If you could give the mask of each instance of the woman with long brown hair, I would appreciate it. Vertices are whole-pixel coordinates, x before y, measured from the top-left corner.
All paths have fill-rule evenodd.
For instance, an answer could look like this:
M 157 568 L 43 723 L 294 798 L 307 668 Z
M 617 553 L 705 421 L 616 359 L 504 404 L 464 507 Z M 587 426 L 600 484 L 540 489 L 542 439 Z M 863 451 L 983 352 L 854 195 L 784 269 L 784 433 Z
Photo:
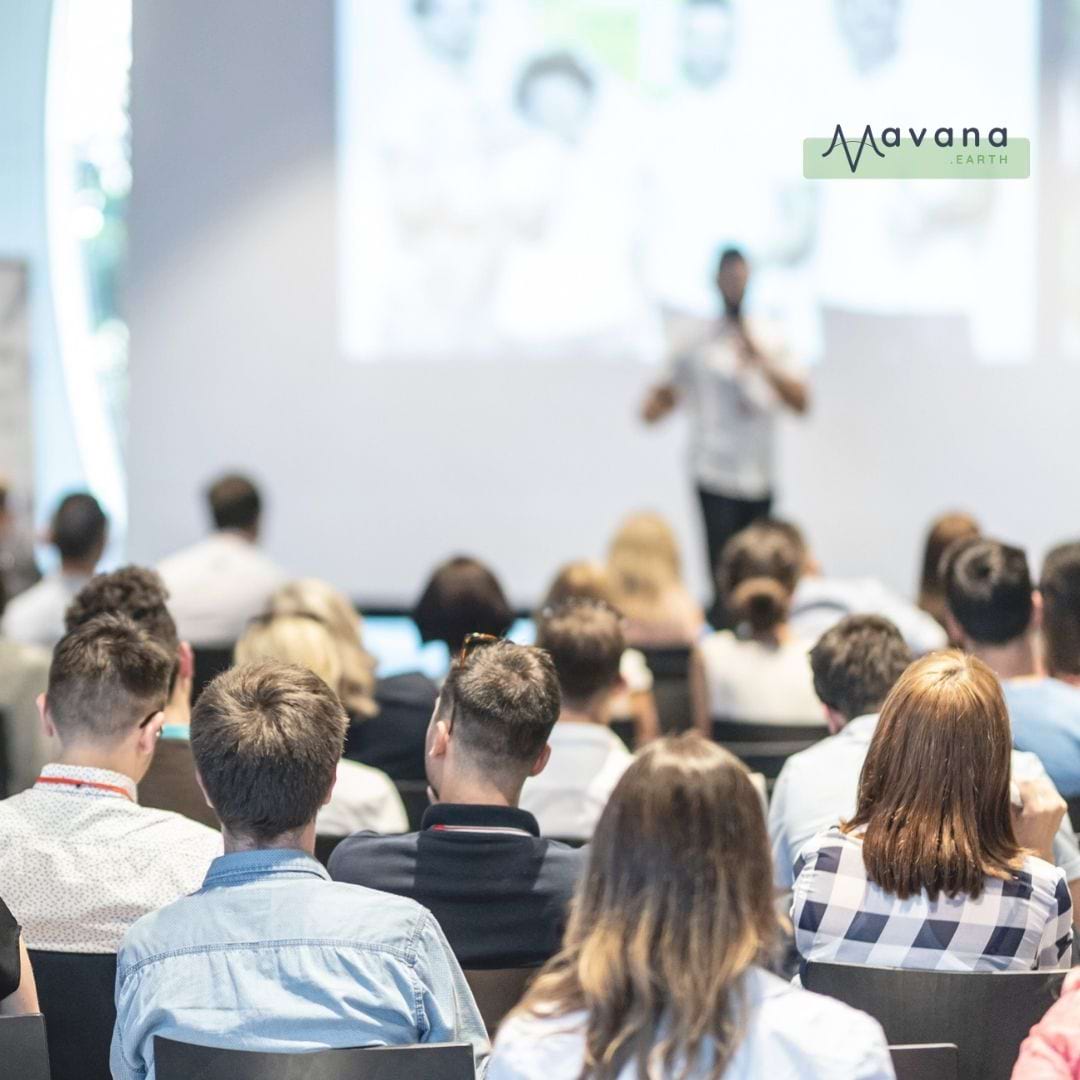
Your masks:
M 762 802 L 744 767 L 731 754 L 694 733 L 650 744 L 627 770 L 605 808 L 591 844 L 588 868 L 577 893 L 562 950 L 544 969 L 500 1032 L 488 1073 L 489 1080 L 711 1080 L 774 1076 L 866 1080 L 893 1076 L 884 1035 L 873 1020 L 834 1001 L 802 991 L 764 971 L 779 939 Z
M 1002 689 L 992 671 L 977 658 L 954 651 L 933 654 L 913 664 L 895 685 L 884 704 L 862 769 L 855 817 L 819 835 L 803 848 L 795 867 L 793 919 L 798 950 L 804 959 L 957 971 L 1011 971 L 1063 966 L 1071 953 L 1071 898 L 1063 871 L 1019 844 L 1014 822 L 1010 782 L 1011 732 Z M 1062 813 L 1057 813 L 1039 850 L 1047 848 Z

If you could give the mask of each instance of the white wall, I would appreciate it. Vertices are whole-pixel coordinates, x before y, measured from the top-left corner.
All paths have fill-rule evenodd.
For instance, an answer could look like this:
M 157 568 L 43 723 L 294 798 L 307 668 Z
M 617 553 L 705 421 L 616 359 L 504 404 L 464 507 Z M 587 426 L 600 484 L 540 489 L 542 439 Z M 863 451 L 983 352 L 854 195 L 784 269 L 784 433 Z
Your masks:
M 700 561 L 696 518 L 682 464 L 682 425 L 658 433 L 641 430 L 633 416 L 650 372 L 623 366 L 364 367 L 346 364 L 338 354 L 336 326 L 333 19 L 331 0 L 160 0 L 136 5 L 133 86 L 134 163 L 129 300 L 131 333 L 130 552 L 138 560 L 156 559 L 203 529 L 199 491 L 206 477 L 225 466 L 249 469 L 264 480 L 272 500 L 268 542 L 273 554 L 297 573 L 317 573 L 368 600 L 408 601 L 435 559 L 461 549 L 489 557 L 518 601 L 533 600 L 559 561 L 599 552 L 619 515 L 645 505 L 670 513 L 684 536 L 696 571 Z M 783 508 L 799 518 L 834 573 L 878 573 L 902 589 L 913 581 L 920 533 L 931 514 L 955 504 L 972 510 L 996 531 L 1037 548 L 1080 530 L 1080 507 L 1071 504 L 1080 476 L 1073 402 L 1080 399 L 1080 373 L 1044 363 L 1014 368 L 972 368 L 942 356 L 890 358 L 867 341 L 852 356 L 830 356 L 816 374 L 813 418 L 784 434 Z

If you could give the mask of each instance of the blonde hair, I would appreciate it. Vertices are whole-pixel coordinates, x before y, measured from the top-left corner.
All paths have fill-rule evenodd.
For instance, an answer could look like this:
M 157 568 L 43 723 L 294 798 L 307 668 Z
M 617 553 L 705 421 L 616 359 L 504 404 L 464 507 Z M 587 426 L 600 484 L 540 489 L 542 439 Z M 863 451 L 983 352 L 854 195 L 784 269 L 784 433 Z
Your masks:
M 667 589 L 681 585 L 681 560 L 675 534 L 663 517 L 655 513 L 643 512 L 631 516 L 623 522 L 610 543 L 607 564 L 615 605 L 630 619 L 646 621 L 656 617 L 662 599 Z
M 339 652 L 332 636 L 326 627 L 314 618 L 303 615 L 273 615 L 254 620 L 250 623 L 235 646 L 234 661 L 239 665 L 271 660 L 304 668 L 318 676 L 334 691 L 341 683 L 342 669 Z
M 348 599 L 330 585 L 318 579 L 308 578 L 291 582 L 278 589 L 271 598 L 268 612 L 273 615 L 300 615 L 316 620 L 326 628 L 337 648 L 340 673 L 338 682 L 331 682 L 346 708 L 355 718 L 373 717 L 379 710 L 374 698 L 375 684 L 375 660 L 362 646 L 362 618 Z
M 551 582 L 540 609 L 553 608 L 570 600 L 579 599 L 600 601 L 615 607 L 614 594 L 608 569 L 601 563 L 591 560 L 582 560 L 564 564 Z
M 694 733 L 656 741 L 639 753 L 614 790 L 595 831 L 586 873 L 578 887 L 562 951 L 545 966 L 518 1009 L 544 1017 L 586 1012 L 583 1078 L 613 1080 L 633 1061 L 640 1075 L 720 1080 L 742 1039 L 745 1021 L 744 974 L 773 956 L 778 938 L 767 833 L 761 801 L 744 766 L 727 751 Z M 672 843 L 672 822 L 678 822 L 679 843 Z

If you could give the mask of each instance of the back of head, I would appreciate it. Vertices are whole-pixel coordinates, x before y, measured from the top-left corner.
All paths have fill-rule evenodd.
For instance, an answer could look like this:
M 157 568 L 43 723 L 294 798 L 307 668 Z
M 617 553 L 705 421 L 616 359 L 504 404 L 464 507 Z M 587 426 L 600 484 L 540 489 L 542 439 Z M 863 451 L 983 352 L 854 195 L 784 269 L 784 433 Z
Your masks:
M 590 600 L 605 603 L 614 606 L 614 595 L 609 574 L 606 568 L 602 563 L 586 560 L 569 563 L 560 568 L 550 585 L 541 605 L 541 609 L 555 607 L 569 600 Z
M 654 742 L 638 754 L 612 793 L 590 844 L 588 868 L 578 890 L 562 951 L 533 985 L 521 1007 L 561 1015 L 582 1009 L 587 1012 L 585 1066 L 589 1076 L 610 1080 L 664 1039 L 663 1068 L 655 1075 L 678 1076 L 677 1062 L 693 1061 L 706 1045 L 716 1054 L 711 1071 L 692 1074 L 720 1078 L 741 1036 L 736 1005 L 745 971 L 770 957 L 779 933 L 773 903 L 768 841 L 761 801 L 744 766 L 727 751 L 693 733 Z
M 297 615 L 310 617 L 322 623 L 330 633 L 338 649 L 341 673 L 338 693 L 347 710 L 355 716 L 373 716 L 378 710 L 374 699 L 376 662 L 362 645 L 362 622 L 359 614 L 347 598 L 327 583 L 313 578 L 295 580 L 283 586 L 271 598 L 269 609 L 271 615 Z
M 810 654 L 815 690 L 822 703 L 849 721 L 859 716 L 878 712 L 889 693 L 912 661 L 911 653 L 898 629 L 887 619 L 873 615 L 848 615 L 821 637 Z
M 148 715 L 164 706 L 176 655 L 165 648 L 148 631 L 122 615 L 99 615 L 69 631 L 55 647 L 49 673 L 47 700 L 49 714 L 64 743 L 87 742 L 103 745 L 115 744 L 131 733 Z
M 191 744 L 197 768 L 210 800 L 224 828 L 232 834 L 263 842 L 300 830 L 312 823 L 330 790 L 343 749 L 347 717 L 333 690 L 315 674 L 304 668 L 269 661 L 238 666 L 217 677 L 203 691 L 193 709 L 191 721 Z
M 112 572 L 96 575 L 78 593 L 65 613 L 65 625 L 68 632 L 102 614 L 117 614 L 125 616 L 144 629 L 171 654 L 175 654 L 180 642 L 175 622 L 167 607 L 168 592 L 159 574 L 153 569 L 137 566 L 128 566 Z
M 626 646 L 619 615 L 610 607 L 598 601 L 584 600 L 569 600 L 542 613 L 537 626 L 537 646 L 548 653 L 554 665 L 564 705 L 584 706 L 606 692 L 610 692 L 618 684 L 621 659 Z
M 645 512 L 632 515 L 623 522 L 611 540 L 608 555 L 608 568 L 617 606 L 633 617 L 639 617 L 632 613 L 637 606 L 656 601 L 665 590 L 681 582 L 681 561 L 676 536 L 667 521 L 659 514 Z
M 276 661 L 282 664 L 299 666 L 311 671 L 336 692 L 341 680 L 342 670 L 338 649 L 329 630 L 317 619 L 302 615 L 267 615 L 251 621 L 236 644 L 234 655 L 236 664 L 250 664 L 261 661 Z
M 478 648 L 453 664 L 441 691 L 436 716 L 450 722 L 456 743 L 478 769 L 494 772 L 509 767 L 524 774 L 535 763 L 546 743 L 560 712 L 560 694 L 558 680 L 550 657 L 539 648 L 500 641 Z
M 104 548 L 107 530 L 107 519 L 98 501 L 89 493 L 73 493 L 62 499 L 53 517 L 50 532 L 51 541 L 57 549 L 62 561 L 96 562 Z
M 944 585 L 942 571 L 942 561 L 947 550 L 957 541 L 978 537 L 981 531 L 978 523 L 971 515 L 963 512 L 949 512 L 938 517 L 931 523 L 925 542 L 919 593 L 919 606 L 941 620 L 944 612 Z
M 1054 677 L 1080 676 L 1080 541 L 1058 545 L 1045 557 L 1039 588 L 1043 598 L 1043 631 L 1048 669 Z
M 207 490 L 206 494 L 212 520 L 216 529 L 257 532 L 262 512 L 262 500 L 258 488 L 248 477 L 238 474 L 226 474 L 214 481 Z
M 513 623 L 514 614 L 495 574 L 479 560 L 465 556 L 458 556 L 444 562 L 432 574 L 413 610 L 412 616 L 423 642 L 443 641 L 454 655 L 470 633 L 484 633 L 502 637 Z
M 1024 550 L 991 539 L 973 538 L 958 541 L 948 549 L 943 559 L 943 574 L 947 607 L 965 635 L 976 644 L 1005 645 L 1023 636 L 1030 627 L 1033 613 L 1033 584 Z
M 955 650 L 928 655 L 910 666 L 887 697 L 862 770 L 856 814 L 844 827 L 849 833 L 864 827 L 863 856 L 869 878 L 901 900 L 924 891 L 934 900 L 939 894 L 980 896 L 986 876 L 1007 877 L 1019 855 L 1010 810 L 1011 730 L 1001 688 L 992 671 L 978 659 Z
M 735 534 L 724 547 L 718 571 L 718 582 L 727 608 L 737 625 L 746 625 L 755 636 L 769 634 L 787 620 L 792 595 L 801 574 L 805 555 L 786 526 L 769 522 L 758 522 Z

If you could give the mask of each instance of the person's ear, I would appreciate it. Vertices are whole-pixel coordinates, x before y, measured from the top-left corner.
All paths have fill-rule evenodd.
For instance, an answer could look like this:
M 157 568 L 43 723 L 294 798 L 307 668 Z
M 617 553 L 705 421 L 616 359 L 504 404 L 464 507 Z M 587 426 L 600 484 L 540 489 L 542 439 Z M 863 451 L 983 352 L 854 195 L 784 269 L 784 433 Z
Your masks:
M 970 650 L 970 642 L 962 627 L 951 611 L 947 610 L 945 614 L 945 627 L 950 643 L 955 643 L 966 650 Z
M 58 737 L 58 733 L 49 713 L 49 711 L 46 693 L 42 692 L 36 697 L 36 704 L 41 722 L 42 728 L 47 738 L 51 739 Z
M 428 751 L 429 756 L 438 758 L 445 757 L 449 746 L 450 738 L 450 725 L 444 720 L 437 720 L 433 719 L 431 727 L 430 745 Z
M 1044 602 L 1041 592 L 1036 588 L 1032 594 L 1032 612 L 1028 628 L 1029 632 L 1037 632 L 1042 628 L 1044 617 Z
M 216 813 L 216 810 L 207 792 L 205 784 L 197 767 L 194 768 L 194 773 L 197 784 L 203 796 L 207 806 Z
M 845 717 L 837 710 L 829 706 L 824 706 L 826 722 L 830 735 L 834 735 L 839 733 L 845 725 L 846 721 Z
M 190 680 L 194 677 L 194 652 L 192 647 L 188 641 L 181 641 L 178 646 L 177 650 L 177 654 L 179 665 L 179 678 Z
M 159 709 L 151 721 L 138 730 L 136 744 L 138 750 L 141 755 L 150 757 L 154 754 L 161 731 L 164 726 L 166 718 L 164 709 Z
M 534 777 L 541 773 L 547 765 L 550 759 L 551 753 L 551 745 L 546 743 L 542 750 L 533 764 L 528 775 Z

